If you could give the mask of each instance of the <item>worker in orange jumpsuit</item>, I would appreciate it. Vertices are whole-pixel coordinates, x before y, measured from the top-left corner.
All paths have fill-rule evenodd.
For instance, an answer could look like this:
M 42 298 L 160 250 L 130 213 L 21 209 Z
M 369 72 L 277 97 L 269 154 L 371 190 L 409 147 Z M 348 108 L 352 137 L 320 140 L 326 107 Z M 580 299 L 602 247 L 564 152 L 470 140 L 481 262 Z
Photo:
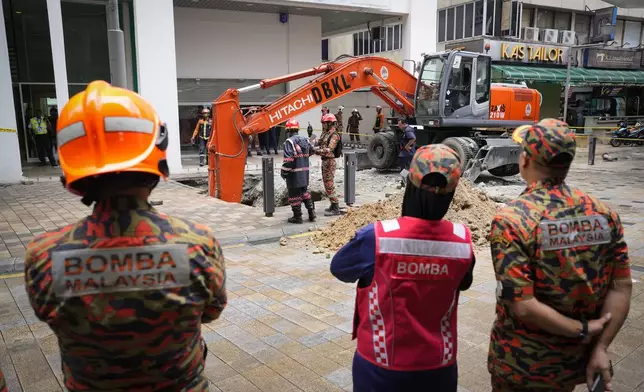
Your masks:
M 36 237 L 28 244 L 24 263 L 26 291 L 37 318 L 47 323 L 55 334 L 60 350 L 66 391 L 148 391 L 207 392 L 209 387 L 208 378 L 203 374 L 207 350 L 201 332 L 201 325 L 218 319 L 226 304 L 224 260 L 220 246 L 207 226 L 159 213 L 149 203 L 149 196 L 161 179 L 169 176 L 166 154 L 170 134 L 152 106 L 136 93 L 97 80 L 89 84 L 86 90 L 72 97 L 60 112 L 57 135 L 63 185 L 71 192 L 82 197 L 82 203 L 94 207 L 89 215 L 78 222 Z
M 336 168 L 336 160 L 339 156 L 341 151 L 341 138 L 339 133 L 336 128 L 336 119 L 335 115 L 328 113 L 322 119 L 323 125 L 323 129 L 326 129 L 321 135 L 317 146 L 315 147 L 314 152 L 322 157 L 322 178 L 325 189 L 330 202 L 330 207 L 325 210 L 325 216 L 330 216 L 339 215 L 343 213 L 339 206 L 339 200 L 335 192 L 335 185 L 334 180 Z
M 204 166 L 204 160 L 206 165 L 208 162 L 208 155 L 207 146 L 210 136 L 212 128 L 212 120 L 210 117 L 210 111 L 207 107 L 201 110 L 201 117 L 197 123 L 194 130 L 191 141 L 194 145 L 197 140 L 199 151 L 199 166 Z
M 376 118 L 373 129 L 374 133 L 378 133 L 384 129 L 385 123 L 385 117 L 381 106 L 376 106 Z

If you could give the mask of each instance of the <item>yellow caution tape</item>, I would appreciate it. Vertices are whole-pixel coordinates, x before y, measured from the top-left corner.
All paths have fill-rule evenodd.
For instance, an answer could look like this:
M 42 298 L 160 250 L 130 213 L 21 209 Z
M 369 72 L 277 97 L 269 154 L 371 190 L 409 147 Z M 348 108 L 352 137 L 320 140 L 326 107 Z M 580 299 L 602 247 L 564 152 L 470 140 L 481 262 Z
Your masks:
M 15 133 L 18 132 L 14 129 L 4 128 L 0 128 L 0 133 Z

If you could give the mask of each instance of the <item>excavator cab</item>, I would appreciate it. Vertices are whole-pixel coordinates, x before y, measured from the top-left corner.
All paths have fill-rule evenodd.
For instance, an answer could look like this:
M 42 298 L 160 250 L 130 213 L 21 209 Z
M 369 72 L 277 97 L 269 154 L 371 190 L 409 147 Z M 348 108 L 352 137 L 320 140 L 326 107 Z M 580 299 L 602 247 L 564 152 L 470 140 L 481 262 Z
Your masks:
M 491 62 L 489 56 L 478 53 L 455 51 L 425 56 L 420 72 L 415 100 L 416 118 L 420 125 L 441 126 L 467 126 L 474 122 L 478 122 L 489 119 L 490 96 L 491 86 Z

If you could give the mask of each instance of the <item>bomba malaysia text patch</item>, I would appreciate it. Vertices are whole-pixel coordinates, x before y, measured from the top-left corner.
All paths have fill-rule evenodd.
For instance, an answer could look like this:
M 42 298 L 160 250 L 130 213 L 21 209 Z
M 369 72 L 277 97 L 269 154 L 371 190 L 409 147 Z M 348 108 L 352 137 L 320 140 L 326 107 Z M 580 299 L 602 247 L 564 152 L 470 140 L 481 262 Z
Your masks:
M 189 259 L 186 244 L 168 244 L 130 248 L 113 248 L 60 251 L 53 252 L 51 257 L 54 289 L 56 295 L 63 297 L 71 297 L 102 293 L 153 290 L 159 290 L 187 286 L 191 284 Z
M 606 217 L 599 215 L 591 215 L 558 220 L 545 220 L 540 223 L 541 235 L 541 244 L 542 250 L 555 250 L 605 244 L 611 242 L 611 231 Z

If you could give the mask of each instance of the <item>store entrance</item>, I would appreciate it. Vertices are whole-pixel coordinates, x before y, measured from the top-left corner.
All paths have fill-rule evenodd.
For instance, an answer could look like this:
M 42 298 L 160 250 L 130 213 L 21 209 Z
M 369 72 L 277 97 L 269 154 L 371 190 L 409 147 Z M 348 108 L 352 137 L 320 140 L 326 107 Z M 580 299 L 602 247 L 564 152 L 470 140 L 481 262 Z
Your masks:
M 31 119 L 39 115 L 43 116 L 46 120 L 49 134 L 53 141 L 55 137 L 55 129 L 58 116 L 56 110 L 56 96 L 54 84 L 41 84 L 19 83 L 14 86 L 14 102 L 16 102 L 16 116 L 20 148 L 21 159 L 23 163 L 37 162 L 38 158 L 33 134 L 28 127 Z

